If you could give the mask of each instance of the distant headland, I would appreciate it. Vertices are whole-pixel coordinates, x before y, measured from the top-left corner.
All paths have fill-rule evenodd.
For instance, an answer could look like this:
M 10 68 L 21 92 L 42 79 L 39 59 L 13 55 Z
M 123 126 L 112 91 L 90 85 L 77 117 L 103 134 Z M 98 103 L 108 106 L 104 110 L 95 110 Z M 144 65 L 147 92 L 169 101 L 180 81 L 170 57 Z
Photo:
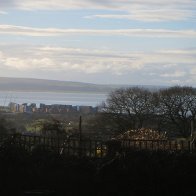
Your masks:
M 14 91 L 35 92 L 75 92 L 80 93 L 78 92 L 97 93 L 107 93 L 118 88 L 125 87 L 123 88 L 134 86 L 139 86 L 137 85 L 115 85 L 96 84 L 79 82 L 65 81 L 51 80 L 41 79 L 21 78 L 0 77 L 0 91 Z M 162 86 L 144 85 L 142 87 L 154 90 L 161 88 L 165 88 Z

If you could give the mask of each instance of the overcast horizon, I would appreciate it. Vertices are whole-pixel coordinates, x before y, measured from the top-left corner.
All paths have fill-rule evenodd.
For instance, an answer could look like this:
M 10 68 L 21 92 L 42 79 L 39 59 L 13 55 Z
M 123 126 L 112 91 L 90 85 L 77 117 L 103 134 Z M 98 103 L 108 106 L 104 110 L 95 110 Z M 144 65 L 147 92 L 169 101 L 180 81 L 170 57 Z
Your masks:
M 2 0 L 0 5 L 0 77 L 34 78 L 67 81 L 72 81 L 99 84 L 119 84 L 142 85 L 155 85 L 162 86 L 181 85 L 196 86 L 196 0 L 190 0 L 147 0 L 101 0 L 97 1 L 91 0 L 79 0 L 75 1 L 71 0 L 8 0 L 6 1 Z

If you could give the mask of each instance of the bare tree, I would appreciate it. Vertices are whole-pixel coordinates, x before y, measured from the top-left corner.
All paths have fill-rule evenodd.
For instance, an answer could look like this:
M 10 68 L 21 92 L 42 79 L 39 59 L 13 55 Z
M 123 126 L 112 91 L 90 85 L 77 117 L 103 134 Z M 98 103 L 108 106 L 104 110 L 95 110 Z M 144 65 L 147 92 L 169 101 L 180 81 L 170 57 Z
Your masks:
M 132 87 L 134 88 L 121 89 L 111 92 L 106 102 L 106 109 L 105 111 L 110 114 L 117 123 L 123 128 L 130 128 L 132 129 L 139 128 L 143 127 L 144 123 L 150 116 L 150 115 L 154 113 L 153 94 L 149 91 L 145 89 L 136 87 Z
M 177 87 L 173 87 L 163 90 L 162 89 L 159 93 L 159 115 L 162 116 L 163 122 L 167 125 L 168 129 L 184 137 L 186 137 L 190 135 L 191 124 L 190 122 L 191 120 L 195 122 L 196 112 L 196 91 L 194 88 L 190 87 L 183 87 L 175 86 Z
M 149 91 L 145 89 L 141 88 L 131 88 L 127 89 L 127 110 L 129 113 L 134 115 L 138 123 L 138 128 L 142 128 L 145 120 L 149 119 L 149 118 L 153 113 L 154 115 L 154 103 L 153 98 L 154 100 L 153 94 Z

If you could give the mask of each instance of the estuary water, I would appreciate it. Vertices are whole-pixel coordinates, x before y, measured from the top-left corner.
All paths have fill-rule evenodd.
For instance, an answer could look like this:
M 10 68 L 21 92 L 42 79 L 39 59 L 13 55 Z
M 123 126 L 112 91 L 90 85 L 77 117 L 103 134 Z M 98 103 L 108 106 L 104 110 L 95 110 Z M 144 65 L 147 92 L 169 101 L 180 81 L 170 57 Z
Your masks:
M 0 91 L 0 105 L 3 106 L 7 106 L 10 102 L 14 102 L 19 104 L 26 103 L 36 103 L 38 107 L 40 103 L 49 104 L 56 104 L 71 105 L 75 106 L 77 105 L 92 106 L 94 107 L 100 104 L 107 99 L 107 94 L 101 93 L 88 93 L 78 92 L 74 93 L 50 92 L 14 92 Z

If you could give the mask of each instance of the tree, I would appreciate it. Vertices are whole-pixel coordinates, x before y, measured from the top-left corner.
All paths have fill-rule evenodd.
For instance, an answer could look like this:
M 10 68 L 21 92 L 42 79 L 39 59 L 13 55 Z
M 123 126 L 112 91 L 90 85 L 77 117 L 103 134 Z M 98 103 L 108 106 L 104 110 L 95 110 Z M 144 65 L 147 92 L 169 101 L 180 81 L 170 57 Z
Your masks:
M 15 133 L 17 131 L 15 125 L 12 121 L 8 120 L 4 117 L 3 116 L 1 117 L 0 115 L 0 134 L 6 134 Z
M 177 86 L 162 90 L 158 93 L 159 98 L 159 108 L 158 113 L 162 118 L 163 124 L 165 124 L 167 128 L 171 131 L 176 134 L 184 137 L 188 137 L 190 134 L 191 125 L 191 121 L 195 122 L 194 123 L 194 127 L 195 127 L 196 109 L 196 91 L 194 88 L 190 87 L 182 87 Z
M 43 122 L 41 130 L 41 133 L 45 135 L 57 136 L 60 135 L 65 134 L 65 129 L 62 122 L 56 119 L 51 119 L 53 120 L 48 120 L 44 122 Z
M 155 110 L 153 102 L 154 96 L 153 98 L 153 93 L 143 88 L 133 87 L 134 88 L 120 89 L 116 90 L 110 93 L 110 94 L 106 102 L 106 105 L 105 112 L 109 113 L 113 119 L 117 123 L 122 127 L 122 131 L 126 130 L 130 128 L 132 129 L 141 128 L 143 127 L 145 121 L 153 114 L 154 114 L 154 110 Z
M 8 133 L 8 129 L 6 120 L 2 118 L 0 120 L 0 134 L 4 134 Z

